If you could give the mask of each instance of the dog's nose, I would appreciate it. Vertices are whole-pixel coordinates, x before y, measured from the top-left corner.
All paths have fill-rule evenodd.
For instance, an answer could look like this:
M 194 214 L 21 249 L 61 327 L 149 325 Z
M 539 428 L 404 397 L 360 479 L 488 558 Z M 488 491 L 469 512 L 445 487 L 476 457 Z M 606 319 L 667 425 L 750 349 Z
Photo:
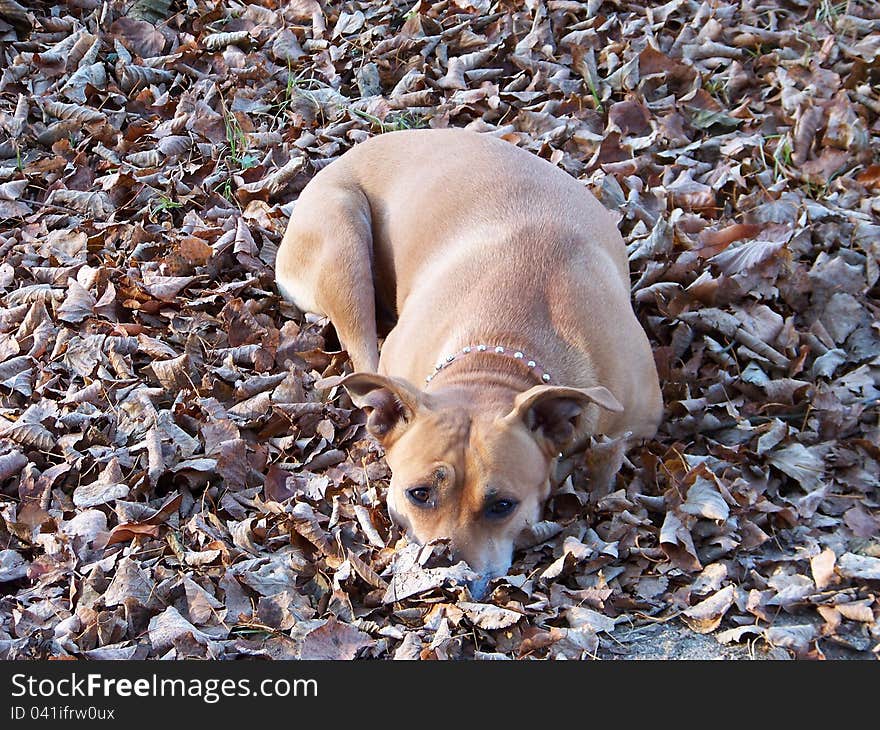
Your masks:
M 476 579 L 467 582 L 467 586 L 471 595 L 474 600 L 482 600 L 486 595 L 489 582 L 492 579 L 488 576 L 481 576 Z

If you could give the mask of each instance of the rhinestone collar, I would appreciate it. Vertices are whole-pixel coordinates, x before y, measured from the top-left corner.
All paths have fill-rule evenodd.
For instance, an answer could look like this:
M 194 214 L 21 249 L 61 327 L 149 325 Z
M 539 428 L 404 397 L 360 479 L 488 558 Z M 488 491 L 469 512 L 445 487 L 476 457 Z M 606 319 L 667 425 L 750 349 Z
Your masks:
M 427 386 L 439 372 L 454 362 L 472 353 L 483 353 L 500 355 L 522 361 L 542 383 L 550 383 L 551 375 L 538 366 L 535 360 L 527 359 L 523 352 L 499 346 L 481 344 L 467 346 L 459 351 L 445 356 L 437 362 L 432 373 L 424 379 Z

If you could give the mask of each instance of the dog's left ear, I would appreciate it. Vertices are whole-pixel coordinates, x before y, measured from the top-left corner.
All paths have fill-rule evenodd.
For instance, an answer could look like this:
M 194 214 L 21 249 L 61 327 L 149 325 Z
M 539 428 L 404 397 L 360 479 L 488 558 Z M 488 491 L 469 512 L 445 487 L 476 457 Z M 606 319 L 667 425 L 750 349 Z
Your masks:
M 548 385 L 538 385 L 518 395 L 515 399 L 513 409 L 504 419 L 510 422 L 520 421 L 537 436 L 543 437 L 555 453 L 566 446 L 574 436 L 578 419 L 589 404 L 595 404 L 612 412 L 618 413 L 623 411 L 623 407 L 610 391 L 604 387 L 598 386 L 582 389 Z
M 354 373 L 342 379 L 337 383 L 346 389 L 355 405 L 363 409 L 367 415 L 367 430 L 384 445 L 388 445 L 413 418 L 422 401 L 422 394 L 406 380 L 372 373 Z

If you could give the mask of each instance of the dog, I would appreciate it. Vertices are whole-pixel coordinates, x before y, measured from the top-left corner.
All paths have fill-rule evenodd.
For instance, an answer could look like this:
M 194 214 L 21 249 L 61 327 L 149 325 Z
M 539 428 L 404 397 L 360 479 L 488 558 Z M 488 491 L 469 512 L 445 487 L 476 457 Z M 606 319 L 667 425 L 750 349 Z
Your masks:
M 454 558 L 465 560 L 480 577 L 470 584 L 472 597 L 481 597 L 490 579 L 508 573 L 518 539 L 540 521 L 557 458 L 583 447 L 593 433 L 647 439 L 655 434 L 664 408 L 650 342 L 632 310 L 626 249 L 613 216 L 583 185 L 558 167 L 500 138 L 458 128 L 388 132 L 356 145 L 315 175 L 299 195 L 276 257 L 276 280 L 281 295 L 302 311 L 329 317 L 355 371 L 337 381 L 367 415 L 366 429 L 383 446 L 392 475 L 386 501 L 391 519 L 419 544 L 443 537 L 450 540 Z

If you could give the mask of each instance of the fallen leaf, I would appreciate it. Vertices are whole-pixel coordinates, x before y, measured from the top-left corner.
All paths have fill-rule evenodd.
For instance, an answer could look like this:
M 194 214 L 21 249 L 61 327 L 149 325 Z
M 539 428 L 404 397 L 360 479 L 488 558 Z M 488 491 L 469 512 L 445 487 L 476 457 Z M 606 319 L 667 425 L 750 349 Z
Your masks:
M 862 580 L 880 580 L 880 558 L 861 555 L 850 553 L 845 553 L 838 558 L 836 571 L 841 575 L 848 578 L 856 578 Z
M 494 605 L 468 602 L 459 602 L 458 606 L 465 614 L 474 626 L 489 630 L 495 630 L 509 627 L 518 622 L 522 617 L 521 613 Z
M 682 612 L 683 619 L 691 629 L 701 634 L 711 633 L 719 626 L 724 616 L 733 604 L 735 593 L 734 585 L 729 585 Z
M 336 660 L 349 660 L 354 659 L 358 652 L 372 645 L 374 641 L 368 635 L 349 624 L 343 623 L 331 618 L 319 627 L 309 632 L 304 638 L 300 647 L 299 659 Z

